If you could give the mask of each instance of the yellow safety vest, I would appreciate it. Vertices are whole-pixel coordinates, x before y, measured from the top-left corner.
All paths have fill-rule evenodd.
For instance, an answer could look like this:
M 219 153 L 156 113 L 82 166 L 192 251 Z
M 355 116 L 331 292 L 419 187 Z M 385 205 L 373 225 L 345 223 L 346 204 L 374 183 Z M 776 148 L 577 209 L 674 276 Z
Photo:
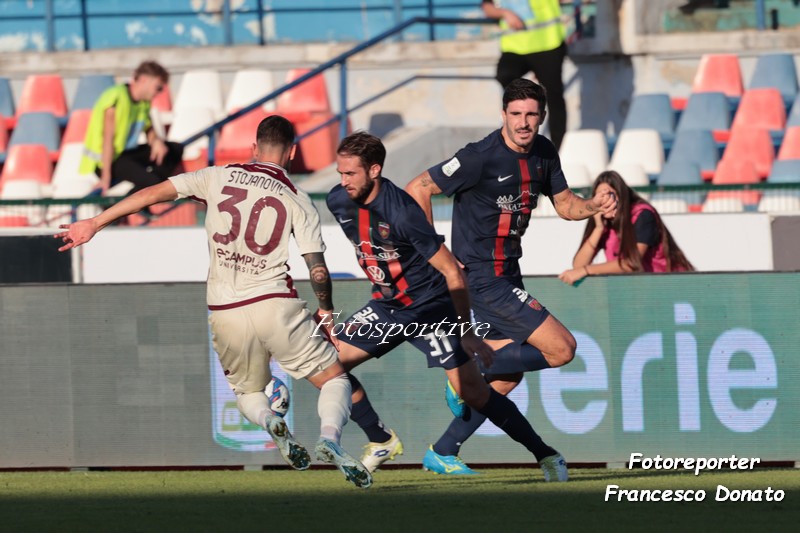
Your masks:
M 501 51 L 522 55 L 552 50 L 557 48 L 565 41 L 566 31 L 561 21 L 561 8 L 558 0 L 523 0 L 522 4 L 529 3 L 529 9 L 519 10 L 514 9 L 514 4 L 520 2 L 506 0 L 496 2 L 499 6 L 516 12 L 522 19 L 526 26 L 527 30 L 511 31 L 505 21 L 500 20 L 500 26 L 504 33 L 500 40 Z
M 121 84 L 106 89 L 100 96 L 95 104 L 87 129 L 84 144 L 84 152 L 80 165 L 79 173 L 94 173 L 96 168 L 100 167 L 103 144 L 104 115 L 106 110 L 110 108 L 115 108 L 115 129 L 113 141 L 114 161 L 124 150 L 137 147 L 140 133 L 147 130 L 151 127 L 150 115 L 150 101 L 135 102 L 131 99 L 127 84 Z

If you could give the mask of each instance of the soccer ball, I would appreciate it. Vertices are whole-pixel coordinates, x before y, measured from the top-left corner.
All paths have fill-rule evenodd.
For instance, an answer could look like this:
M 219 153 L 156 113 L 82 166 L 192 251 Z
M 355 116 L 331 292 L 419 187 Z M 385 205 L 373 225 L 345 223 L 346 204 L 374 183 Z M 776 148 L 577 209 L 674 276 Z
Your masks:
M 290 397 L 288 388 L 284 382 L 277 377 L 273 377 L 271 381 L 268 384 L 264 391 L 268 399 L 270 408 L 274 414 L 282 417 L 287 414 L 290 403 Z

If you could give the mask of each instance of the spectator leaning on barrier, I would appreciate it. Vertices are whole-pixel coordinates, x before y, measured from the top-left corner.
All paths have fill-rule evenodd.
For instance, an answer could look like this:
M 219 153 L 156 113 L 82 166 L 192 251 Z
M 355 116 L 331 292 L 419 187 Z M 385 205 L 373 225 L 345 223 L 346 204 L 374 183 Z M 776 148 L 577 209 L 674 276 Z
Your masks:
M 693 267 L 677 244 L 654 208 L 627 185 L 617 172 L 607 171 L 599 175 L 593 186 L 594 194 L 615 193 L 619 201 L 617 212 L 613 215 L 597 214 L 588 220 L 582 241 L 573 261 L 573 268 L 564 272 L 559 276 L 562 281 L 571 285 L 590 275 L 632 272 L 660 272 L 693 271 Z M 591 264 L 599 249 L 605 249 L 606 263 Z
M 170 176 L 182 159 L 183 147 L 179 143 L 167 142 L 158 136 L 152 126 L 150 116 L 150 101 L 168 84 L 169 74 L 164 67 L 153 61 L 145 61 L 136 68 L 131 82 L 110 87 L 101 94 L 94 106 L 84 141 L 84 154 L 79 168 L 82 174 L 97 174 L 100 178 L 100 189 L 103 194 L 113 185 L 123 180 L 132 182 L 134 186 L 130 193 L 161 182 Z M 146 135 L 147 143 L 139 145 L 139 139 L 142 132 Z

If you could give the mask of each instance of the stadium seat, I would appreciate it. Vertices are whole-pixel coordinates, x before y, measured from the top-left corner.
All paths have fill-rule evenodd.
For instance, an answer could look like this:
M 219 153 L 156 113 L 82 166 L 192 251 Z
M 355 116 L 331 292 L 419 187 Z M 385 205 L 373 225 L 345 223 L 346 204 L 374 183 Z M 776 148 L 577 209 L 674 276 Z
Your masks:
M 675 135 L 675 113 L 671 104 L 669 94 L 641 94 L 634 96 L 623 125 L 621 129 L 655 129 L 661 137 L 662 143 L 666 146 L 670 145 Z
M 717 197 L 715 198 L 710 198 L 705 201 L 702 208 L 702 212 L 706 213 L 743 212 L 744 208 L 743 202 L 739 198 L 729 197 Z
M 585 165 L 590 175 L 594 178 L 607 168 L 609 160 L 609 150 L 607 138 L 603 131 L 595 129 L 568 130 L 563 139 L 559 152 L 562 165 Z
M 657 184 L 664 186 L 691 185 L 701 185 L 703 181 L 699 165 L 695 162 L 687 159 L 674 158 L 666 163 L 663 168 L 657 179 Z
M 719 159 L 719 150 L 710 130 L 696 129 L 686 129 L 678 131 L 669 154 L 667 165 L 677 161 L 691 162 L 697 164 L 704 180 L 711 180 Z
M 213 111 L 206 107 L 190 108 L 175 108 L 173 117 L 173 121 L 166 138 L 171 141 L 180 142 L 212 125 L 215 121 Z M 207 161 L 203 156 L 207 154 L 208 142 L 208 137 L 203 137 L 186 146 L 183 153 L 183 160 L 187 170 L 194 170 L 206 166 Z
M 235 73 L 225 106 L 225 111 L 229 114 L 250 104 L 272 92 L 274 89 L 271 72 L 261 69 L 243 69 Z M 276 104 L 274 99 L 263 104 L 262 109 L 267 112 L 273 112 L 276 108 Z
M 303 122 L 313 113 L 329 114 L 331 110 L 324 74 L 319 74 L 280 95 L 277 100 L 277 112 L 285 116 L 291 115 L 295 118 L 289 118 L 293 122 Z M 300 68 L 290 70 L 286 77 L 286 83 L 289 83 L 308 73 L 311 69 Z M 301 118 L 301 114 L 310 114 L 305 117 Z
M 781 195 L 773 194 L 768 195 L 764 195 L 758 205 L 758 212 L 764 212 L 775 213 L 800 212 L 800 196 L 785 194 Z
M 725 94 L 717 91 L 707 93 L 697 93 L 690 96 L 685 109 L 682 113 L 676 129 L 677 133 L 687 130 L 711 130 L 716 141 L 721 142 L 727 141 L 732 119 L 731 109 Z
M 688 204 L 686 200 L 677 198 L 663 198 L 657 197 L 654 193 L 654 197 L 649 202 L 656 210 L 660 215 L 671 214 L 680 214 L 689 212 Z
M 6 211 L 2 211 L 0 214 L 0 227 L 25 227 L 29 226 L 28 220 L 27 216 L 21 215 L 16 215 Z
M 786 126 L 786 112 L 783 100 L 778 90 L 774 88 L 760 88 L 747 90 L 742 97 L 732 123 L 731 129 L 735 130 L 739 128 L 760 128 L 769 130 L 774 133 L 782 132 Z
M 701 58 L 692 86 L 692 93 L 711 92 L 722 92 L 730 99 L 735 102 L 742 96 L 744 90 L 741 71 L 738 56 L 734 54 L 705 54 Z
M 796 97 L 789 114 L 787 118 L 787 127 L 800 126 L 800 94 Z
M 735 184 L 742 185 L 760 183 L 760 177 L 757 171 L 756 166 L 751 160 L 744 158 L 727 158 L 723 157 L 719 164 L 716 172 L 712 181 L 713 185 L 731 185 Z M 706 200 L 721 198 L 734 198 L 739 199 L 742 203 L 752 205 L 757 204 L 763 194 L 759 191 L 751 190 L 745 191 L 713 191 L 708 193 Z
M 221 166 L 231 163 L 247 162 L 253 160 L 252 145 L 258 125 L 262 120 L 273 113 L 265 111 L 261 108 L 257 108 L 249 113 L 223 126 L 215 152 L 215 165 Z
M 61 123 L 66 123 L 67 113 L 66 97 L 61 75 L 30 75 L 26 78 L 16 110 L 17 121 L 24 113 L 37 112 L 51 112 Z
M 68 144 L 75 143 L 84 143 L 86 132 L 92 112 L 92 109 L 78 109 L 72 111 L 69 118 L 61 141 L 62 147 Z
M 777 158 L 779 160 L 800 160 L 800 126 L 794 126 L 786 129 L 784 137 Z
M 55 165 L 52 181 L 54 189 L 58 187 L 61 183 L 78 180 L 84 182 L 87 178 L 79 173 L 79 169 L 80 163 L 83 153 L 84 146 L 82 142 L 63 144 L 60 156 Z M 98 179 L 96 175 L 92 174 L 88 177 L 96 181 Z
M 172 99 L 169 84 L 164 86 L 162 91 L 157 94 L 151 102 L 151 119 L 155 128 L 157 128 L 160 136 L 172 122 L 173 117 L 172 104 Z
M 568 184 L 572 188 L 580 188 L 591 187 L 594 181 L 587 168 L 581 164 L 562 164 L 562 170 Z
M 628 185 L 632 187 L 642 187 L 651 185 L 650 179 L 641 164 L 635 163 L 616 163 L 611 162 L 607 170 L 615 171 L 620 174 L 626 183 Z M 643 197 L 647 195 L 642 194 Z
M 57 119 L 51 112 L 28 112 L 18 116 L 16 125 L 9 139 L 9 147 L 17 145 L 34 144 L 40 144 L 46 147 L 53 162 L 57 160 L 61 142 L 61 130 Z
M 791 160 L 776 160 L 774 162 L 766 182 L 773 183 L 800 184 L 800 160 L 789 159 Z
M 5 117 L 0 113 L 0 155 L 4 155 L 6 153 L 8 146 L 8 139 L 9 137 L 6 124 Z
M 210 110 L 215 121 L 225 117 L 223 101 L 222 84 L 219 72 L 211 70 L 188 70 L 183 76 L 173 104 L 173 121 L 178 110 L 188 109 L 205 108 Z
M 737 160 L 745 160 L 753 163 L 758 176 L 764 179 L 768 176 L 775 156 L 775 151 L 772 139 L 768 131 L 764 129 L 742 127 L 732 132 L 724 153 L 722 159 Z M 714 177 L 715 183 L 720 170 L 719 165 L 723 164 L 721 160 Z
M 623 165 L 636 164 L 641 165 L 647 175 L 659 175 L 664 163 L 664 149 L 659 133 L 653 129 L 627 129 L 620 132 L 609 166 L 617 168 Z M 622 176 L 627 180 L 627 176 Z
M 5 120 L 5 126 L 10 129 L 13 128 L 15 121 L 14 117 L 16 116 L 14 98 L 9 79 L 4 77 L 0 77 L 0 114 Z
M 0 175 L 0 185 L 13 180 L 37 180 L 40 184 L 50 186 L 53 170 L 53 166 L 48 154 L 47 148 L 43 145 L 33 144 L 18 144 L 9 148 L 6 160 Z
M 329 165 L 335 161 L 335 151 L 338 144 L 339 132 L 339 121 L 334 121 L 329 125 L 322 128 L 302 139 L 298 143 L 298 148 L 292 166 L 292 172 L 304 173 L 317 171 Z M 295 124 L 298 138 L 331 118 L 333 114 L 315 113 L 310 118 Z
M 42 186 L 37 180 L 24 179 L 19 180 L 14 180 L 4 183 L 0 192 L 0 199 L 5 200 L 34 200 L 42 198 Z M 16 215 L 21 215 L 27 217 L 27 225 L 33 226 L 37 226 L 41 224 L 44 218 L 45 208 L 43 205 L 14 205 L 7 208 Z
M 70 110 L 72 114 L 77 110 L 87 109 L 91 110 L 99 97 L 105 90 L 115 84 L 114 76 L 110 74 L 93 74 L 91 75 L 84 75 L 80 77 Z
M 787 108 L 793 103 L 798 94 L 798 80 L 794 57 L 791 53 L 775 53 L 773 54 L 765 54 L 758 57 L 753 75 L 749 85 L 749 89 L 772 87 L 778 90 Z

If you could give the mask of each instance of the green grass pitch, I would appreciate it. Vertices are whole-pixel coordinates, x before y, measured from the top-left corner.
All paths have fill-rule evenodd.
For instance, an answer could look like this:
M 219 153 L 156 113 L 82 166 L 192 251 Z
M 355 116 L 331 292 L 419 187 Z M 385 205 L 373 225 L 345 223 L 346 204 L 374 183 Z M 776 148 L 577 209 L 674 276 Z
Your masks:
M 572 469 L 569 483 L 543 483 L 540 470 L 518 469 L 486 469 L 480 476 L 458 477 L 435 476 L 421 470 L 396 469 L 376 472 L 373 488 L 363 490 L 350 486 L 335 470 L 197 471 L 103 472 L 0 472 L 0 531 L 177 531 L 362 532 L 419 532 L 482 531 L 491 533 L 553 531 L 674 531 L 679 527 L 694 531 L 796 531 L 800 520 L 800 469 L 760 469 L 744 472 L 671 473 L 614 469 Z M 609 484 L 625 489 L 705 489 L 707 498 L 701 502 L 655 502 L 603 501 Z M 783 501 L 741 502 L 715 501 L 718 484 L 731 489 L 779 489 L 784 492 Z

